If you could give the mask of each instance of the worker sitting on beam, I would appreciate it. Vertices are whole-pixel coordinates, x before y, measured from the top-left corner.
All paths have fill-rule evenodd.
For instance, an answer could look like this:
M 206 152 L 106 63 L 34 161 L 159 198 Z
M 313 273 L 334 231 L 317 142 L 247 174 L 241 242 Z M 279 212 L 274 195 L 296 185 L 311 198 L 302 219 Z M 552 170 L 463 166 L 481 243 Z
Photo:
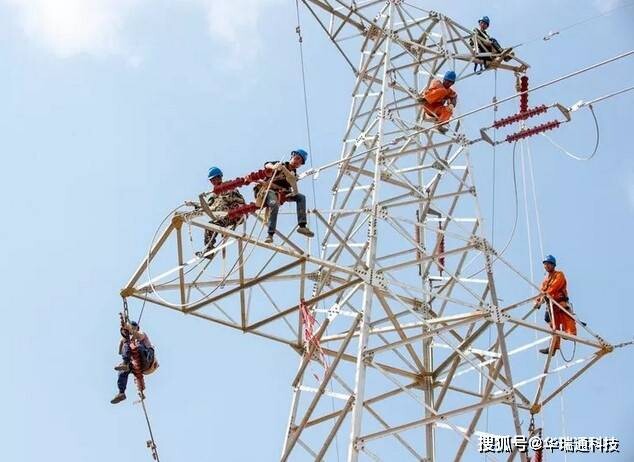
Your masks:
M 133 320 L 124 324 L 121 330 L 122 338 L 119 345 L 119 353 L 122 357 L 122 362 L 113 369 L 119 372 L 117 383 L 119 392 L 114 397 L 111 401 L 112 405 L 118 403 L 126 399 L 125 391 L 127 387 L 128 377 L 134 368 L 138 368 L 139 372 L 146 375 L 155 371 L 158 366 L 158 362 L 156 361 L 154 348 L 146 333 L 140 330 L 138 323 Z M 133 349 L 139 352 L 138 356 L 140 360 L 140 364 L 134 364 Z
M 556 259 L 553 255 L 548 255 L 543 259 L 543 264 L 547 274 L 542 284 L 541 289 L 542 295 L 536 299 L 535 307 L 539 308 L 543 303 L 547 304 L 548 310 L 545 315 L 545 321 L 551 325 L 552 329 L 562 331 L 575 336 L 577 333 L 575 320 L 572 316 L 572 306 L 570 305 L 567 290 L 567 282 L 563 272 L 555 270 L 556 264 Z M 551 344 L 549 348 L 540 349 L 540 352 L 544 354 L 554 354 L 560 347 L 560 337 L 557 335 L 553 335 Z
M 227 212 L 232 209 L 241 206 L 245 204 L 245 200 L 241 193 L 236 189 L 232 189 L 218 194 L 211 193 L 205 200 L 209 206 L 208 210 L 215 219 L 209 222 L 217 226 L 234 228 L 243 219 L 234 220 L 227 216 Z M 204 256 L 209 259 L 214 257 L 209 253 L 215 246 L 218 233 L 210 230 L 205 230 L 204 239 L 205 249 L 201 252 L 195 254 L 200 257 Z M 214 166 L 209 169 L 208 174 L 208 179 L 212 186 L 212 190 L 223 182 L 223 173 L 220 168 Z
M 433 79 L 428 87 L 422 93 L 419 99 L 425 113 L 432 116 L 437 122 L 441 124 L 437 129 L 442 133 L 446 133 L 447 129 L 445 125 L 451 118 L 457 101 L 457 93 L 451 88 L 454 84 L 456 80 L 456 73 L 453 71 L 447 71 L 444 75 L 443 80 Z
M 297 181 L 297 169 L 305 164 L 309 154 L 304 149 L 298 149 L 291 152 L 291 158 L 289 162 L 273 161 L 265 163 L 264 168 L 273 175 L 268 179 L 260 180 L 255 189 L 256 198 L 259 198 L 257 202 L 262 201 L 262 205 L 267 207 L 268 217 L 268 235 L 264 242 L 272 243 L 276 230 L 278 213 L 280 204 L 287 201 L 295 202 L 298 226 L 297 232 L 308 237 L 313 237 L 314 233 L 307 227 L 306 197 L 297 191 L 296 187 Z M 260 196 L 265 194 L 265 198 Z
M 502 58 L 499 60 L 509 61 L 513 58 L 512 48 L 503 49 L 497 40 L 488 35 L 487 30 L 490 24 L 490 20 L 488 16 L 483 16 L 478 23 L 478 27 L 474 29 L 473 36 L 470 40 L 471 45 L 473 46 L 477 57 L 482 61 L 482 66 L 484 69 L 488 68 L 492 61 L 497 57 Z

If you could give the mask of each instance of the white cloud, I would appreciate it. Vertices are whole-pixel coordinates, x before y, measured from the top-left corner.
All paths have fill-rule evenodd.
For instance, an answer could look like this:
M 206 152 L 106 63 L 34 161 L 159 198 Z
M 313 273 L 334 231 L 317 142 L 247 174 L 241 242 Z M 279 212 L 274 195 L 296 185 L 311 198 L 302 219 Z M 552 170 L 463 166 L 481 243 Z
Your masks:
M 621 4 L 621 0 L 594 0 L 594 4 L 597 9 L 602 13 L 606 13 L 611 10 L 612 10 L 617 7 Z
M 257 55 L 261 47 L 261 38 L 258 28 L 261 18 L 265 16 L 267 8 L 282 1 L 281 0 L 189 0 L 200 4 L 206 9 L 208 28 L 210 36 L 218 42 L 226 45 L 229 59 L 228 64 L 232 66 L 240 66 L 244 63 L 251 62 Z
M 142 4 L 151 5 L 151 0 L 0 0 L 14 7 L 18 15 L 19 22 L 25 34 L 32 40 L 48 49 L 60 57 L 70 57 L 82 54 L 100 55 L 115 54 L 124 55 L 131 66 L 138 66 L 142 59 L 127 50 L 124 43 L 126 20 L 136 12 Z M 206 14 L 209 35 L 222 49 L 224 61 L 231 67 L 241 67 L 251 62 L 257 55 L 262 46 L 258 26 L 268 7 L 283 0 L 178 0 L 198 5 Z
M 29 38 L 42 45 L 61 57 L 69 57 L 84 53 L 100 55 L 118 53 L 122 53 L 122 30 L 126 19 L 143 0 L 3 0 L 16 8 L 23 31 Z

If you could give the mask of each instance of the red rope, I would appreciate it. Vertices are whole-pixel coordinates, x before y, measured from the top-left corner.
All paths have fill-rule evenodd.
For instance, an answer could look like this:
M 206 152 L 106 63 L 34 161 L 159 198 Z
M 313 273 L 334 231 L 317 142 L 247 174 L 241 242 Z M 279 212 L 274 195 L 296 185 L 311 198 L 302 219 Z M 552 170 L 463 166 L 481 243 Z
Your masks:
M 301 319 L 305 350 L 307 354 L 312 344 L 314 346 L 315 350 L 324 366 L 327 367 L 325 355 L 321 346 L 319 338 L 315 337 L 314 332 L 314 328 L 316 321 L 315 317 L 311 313 L 308 306 L 302 298 L 299 305 L 300 317 Z

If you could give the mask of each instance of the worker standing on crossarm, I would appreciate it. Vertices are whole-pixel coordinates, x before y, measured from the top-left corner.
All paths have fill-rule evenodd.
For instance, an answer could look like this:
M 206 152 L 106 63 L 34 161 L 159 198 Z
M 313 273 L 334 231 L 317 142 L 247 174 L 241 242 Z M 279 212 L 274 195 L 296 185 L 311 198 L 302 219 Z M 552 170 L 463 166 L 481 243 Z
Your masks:
M 145 374 L 152 372 L 158 367 L 158 362 L 156 361 L 154 348 L 149 338 L 146 333 L 140 330 L 138 323 L 134 321 L 130 321 L 123 326 L 121 330 L 122 338 L 119 345 L 119 352 L 122 357 L 122 362 L 113 368 L 119 372 L 117 383 L 119 391 L 110 402 L 116 404 L 126 399 L 125 391 L 126 389 L 129 375 L 132 371 L 132 348 L 137 348 L 140 354 L 141 362 L 141 371 Z
M 207 202 L 211 211 L 216 212 L 224 213 L 226 216 L 221 216 L 209 222 L 215 225 L 222 227 L 235 227 L 242 218 L 237 221 L 229 219 L 225 214 L 231 209 L 245 204 L 245 199 L 237 189 L 233 189 L 219 194 L 209 194 Z M 206 254 L 214 248 L 218 232 L 205 229 L 204 239 L 205 249 L 201 252 L 197 252 L 198 257 Z M 215 186 L 220 185 L 223 181 L 223 171 L 219 168 L 215 166 L 209 169 L 208 174 L 208 179 L 210 182 L 213 190 Z M 206 258 L 211 258 L 211 255 L 206 255 Z
M 546 322 L 550 323 L 551 327 L 555 330 L 563 331 L 572 335 L 577 335 L 576 323 L 573 317 L 565 312 L 567 311 L 572 314 L 572 308 L 569 302 L 567 287 L 567 282 L 564 273 L 556 270 L 556 259 L 553 255 L 548 255 L 543 259 L 543 264 L 547 274 L 542 284 L 541 289 L 542 295 L 536 300 L 535 307 L 538 308 L 545 302 L 548 310 L 545 317 Z M 540 349 L 540 353 L 547 354 L 552 350 L 553 355 L 560 347 L 560 337 L 553 334 L 551 348 Z
M 456 73 L 453 71 L 447 71 L 444 75 L 443 80 L 433 79 L 428 87 L 422 93 L 419 99 L 423 106 L 425 113 L 432 116 L 442 125 L 437 128 L 444 134 L 448 129 L 444 126 L 451 118 L 457 101 L 457 93 L 451 88 L 454 84 L 456 80 Z
M 268 209 L 268 235 L 264 242 L 268 243 L 272 243 L 276 228 L 280 202 L 282 197 L 287 201 L 296 202 L 296 208 L 298 227 L 297 232 L 308 237 L 313 237 L 314 233 L 307 227 L 306 198 L 303 194 L 293 191 L 292 186 L 282 170 L 283 169 L 290 173 L 296 183 L 297 175 L 297 169 L 304 165 L 308 157 L 308 153 L 302 149 L 297 149 L 292 151 L 290 161 L 286 162 L 276 161 L 265 162 L 264 168 L 272 172 L 272 179 L 262 180 L 255 188 L 256 197 L 262 190 L 262 188 L 269 188 L 264 199 L 264 204 Z

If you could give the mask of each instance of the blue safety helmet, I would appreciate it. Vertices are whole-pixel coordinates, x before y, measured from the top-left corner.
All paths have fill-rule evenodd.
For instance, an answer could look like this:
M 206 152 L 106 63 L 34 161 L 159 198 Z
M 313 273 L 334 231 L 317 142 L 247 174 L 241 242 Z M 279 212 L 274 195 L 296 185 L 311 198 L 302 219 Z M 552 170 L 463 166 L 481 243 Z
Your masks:
M 447 81 L 455 82 L 456 80 L 456 73 L 452 70 L 445 72 L 443 79 Z
M 490 25 L 490 20 L 488 16 L 483 16 L 479 21 L 479 22 L 483 22 L 487 24 L 488 25 Z
M 139 328 L 139 324 L 135 321 L 130 321 L 130 325 L 135 328 Z
M 555 266 L 556 266 L 556 258 L 552 255 L 549 254 L 544 258 L 543 263 L 549 263 Z
M 302 149 L 296 149 L 291 152 L 291 155 L 297 155 L 302 158 L 304 165 L 308 158 L 308 152 Z
M 221 172 L 220 168 L 213 166 L 215 167 L 211 167 L 208 172 L 208 179 L 211 180 L 214 178 L 218 177 L 222 177 L 223 175 L 222 170 Z

